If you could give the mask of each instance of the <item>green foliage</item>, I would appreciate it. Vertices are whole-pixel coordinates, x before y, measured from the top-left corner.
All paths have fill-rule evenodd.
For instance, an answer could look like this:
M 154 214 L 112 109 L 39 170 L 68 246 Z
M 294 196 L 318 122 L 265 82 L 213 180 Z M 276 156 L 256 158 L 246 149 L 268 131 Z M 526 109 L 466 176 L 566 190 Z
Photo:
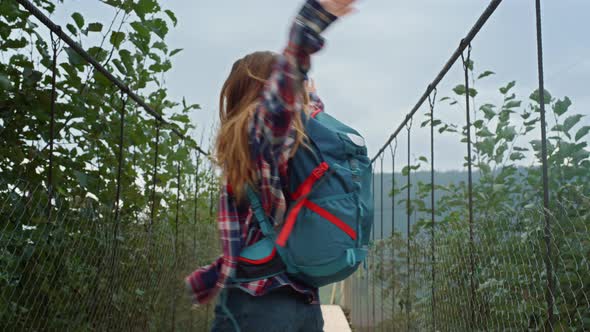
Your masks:
M 412 182 L 411 199 L 406 202 L 404 179 L 399 179 L 392 193 L 398 199 L 397 208 L 411 214 L 414 221 L 408 243 L 397 231 L 392 237 L 378 242 L 372 254 L 376 262 L 372 268 L 376 284 L 385 283 L 387 296 L 394 292 L 395 308 L 393 315 L 380 324 L 385 328 L 423 330 L 433 329 L 455 331 L 480 330 L 548 330 L 546 295 L 548 278 L 546 263 L 550 265 L 555 286 L 553 294 L 555 319 L 552 328 L 557 331 L 590 330 L 590 263 L 590 235 L 588 224 L 590 217 L 590 128 L 580 124 L 585 115 L 572 113 L 573 102 L 567 97 L 556 99 L 546 92 L 544 103 L 552 124 L 548 126 L 547 141 L 549 173 L 549 227 L 546 234 L 541 165 L 541 143 L 536 130 L 540 125 L 540 95 L 538 91 L 531 93 L 528 104 L 512 92 L 517 83 L 513 81 L 499 89 L 502 103 L 477 100 L 479 107 L 475 110 L 472 134 L 474 173 L 473 196 L 474 206 L 473 225 L 469 222 L 467 184 L 462 181 L 440 181 L 437 174 L 435 225 L 430 220 L 430 184 L 423 181 L 427 176 L 415 177 Z M 457 126 L 438 119 L 439 134 L 458 136 L 456 140 L 467 141 L 466 131 L 447 130 Z M 453 89 L 455 96 L 440 99 L 456 106 L 467 92 L 462 84 Z M 428 166 L 428 159 L 420 156 L 412 167 Z M 488 78 L 493 72 L 485 71 L 478 79 Z M 548 241 L 551 248 L 551 257 L 546 261 Z M 475 89 L 468 94 L 474 99 L 478 95 Z M 433 257 L 431 240 L 433 232 L 435 237 Z M 406 176 L 409 170 L 406 166 L 401 175 Z M 405 262 L 409 255 L 410 265 Z
M 217 180 L 203 157 L 196 163 L 194 151 L 198 144 L 189 135 L 196 128 L 190 121 L 191 113 L 199 109 L 199 105 L 171 99 L 165 85 L 165 74 L 172 66 L 171 58 L 181 50 L 168 51 L 166 39 L 170 24 L 178 24 L 174 12 L 162 9 L 156 0 L 105 0 L 103 5 L 112 6 L 116 21 L 86 22 L 84 13 L 73 13 L 70 22 L 57 22 L 97 60 L 158 112 L 173 123 L 161 126 L 156 159 L 156 121 L 133 102 L 125 98 L 115 86 L 72 49 L 60 44 L 56 66 L 55 133 L 53 159 L 53 200 L 49 210 L 48 186 L 53 50 L 50 43 L 38 31 L 45 28 L 14 1 L 0 1 L 0 195 L 0 215 L 3 221 L 0 239 L 0 297 L 7 300 L 0 305 L 1 327 L 11 330 L 108 330 L 130 322 L 134 328 L 162 330 L 168 323 L 172 301 L 180 298 L 183 277 L 212 257 L 216 248 L 211 227 Z M 121 207 L 118 221 L 114 217 L 120 134 L 120 112 L 125 110 L 121 182 Z M 35 0 L 35 4 L 51 15 L 59 1 Z M 188 138 L 182 142 L 171 130 L 176 129 Z M 178 223 L 175 214 L 177 198 L 180 212 Z M 179 301 L 178 308 L 188 308 L 186 301 Z M 177 179 L 177 166 L 181 168 L 180 183 Z M 188 310 L 182 318 L 188 322 Z M 180 196 L 175 194 L 180 184 Z M 109 265 L 113 258 L 118 264 Z

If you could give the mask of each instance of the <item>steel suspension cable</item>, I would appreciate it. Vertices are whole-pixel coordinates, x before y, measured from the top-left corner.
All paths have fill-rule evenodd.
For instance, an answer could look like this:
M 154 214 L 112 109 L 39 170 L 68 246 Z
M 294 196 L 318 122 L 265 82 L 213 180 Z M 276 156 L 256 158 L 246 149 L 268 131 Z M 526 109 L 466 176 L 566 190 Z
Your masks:
M 73 50 L 81 56 L 86 61 L 93 66 L 95 70 L 99 72 L 120 89 L 124 93 L 138 104 L 148 113 L 164 125 L 171 125 L 166 119 L 150 106 L 141 98 L 133 92 L 131 90 L 127 85 L 117 78 L 62 30 L 60 26 L 56 24 L 44 14 L 32 3 L 28 0 L 15 0 L 34 16 L 50 30 L 52 34 L 56 35 L 68 45 Z M 180 139 L 185 139 L 185 136 L 177 129 L 172 126 L 171 131 L 177 135 Z M 203 150 L 198 146 L 195 146 L 197 150 L 204 155 L 208 155 L 208 153 Z
M 454 52 L 435 78 L 429 85 L 418 101 L 395 131 L 390 136 L 386 141 L 382 148 L 377 152 L 372 160 L 373 163 L 379 155 L 387 148 L 393 140 L 402 130 L 408 123 L 408 122 L 421 107 L 428 97 L 446 75 L 458 59 L 459 59 L 463 52 L 479 32 L 501 3 L 503 0 L 492 0 L 474 25 L 470 30 L 458 48 Z
M 176 207 L 174 223 L 174 270 L 177 271 L 178 265 L 178 233 L 179 211 L 180 204 L 181 186 L 181 164 L 180 159 L 177 163 L 177 182 L 176 203 Z M 173 290 L 173 296 L 172 323 L 172 331 L 176 331 L 176 317 L 177 293 Z
M 411 291 L 410 282 L 410 255 L 411 251 L 410 246 L 410 235 L 411 213 L 411 178 L 410 180 L 411 172 L 411 134 L 412 120 L 411 118 L 407 124 L 407 194 L 406 203 L 407 225 L 406 233 L 407 241 L 407 253 L 406 262 L 407 266 L 406 277 L 406 303 L 405 307 L 406 311 L 406 325 L 407 331 L 410 331 L 410 316 L 411 306 L 410 295 Z
M 544 76 L 543 50 L 541 0 L 536 0 L 535 13 L 536 11 L 536 22 L 537 52 L 539 91 L 540 116 L 541 134 L 541 149 L 543 193 L 544 219 L 544 239 L 546 252 L 544 257 L 547 281 L 547 286 L 545 294 L 547 305 L 547 329 L 553 331 L 554 313 L 553 314 L 554 302 L 555 283 L 552 265 L 552 256 L 551 221 L 549 192 L 548 163 L 546 121 Z
M 391 278 L 392 310 L 391 308 L 392 327 L 393 327 L 395 316 L 395 285 L 396 281 L 395 266 L 395 236 L 395 208 L 396 204 L 395 199 L 395 195 L 396 189 L 395 184 L 395 154 L 396 156 L 398 142 L 396 137 L 394 141 L 395 145 L 393 149 L 391 145 L 389 145 L 392 159 L 392 185 L 391 202 L 392 206 L 391 235 L 391 264 L 392 272 Z
M 380 244 L 379 248 L 380 252 L 380 269 L 379 273 L 380 285 L 381 303 L 380 308 L 380 319 L 382 329 L 383 327 L 383 321 L 384 295 L 383 288 L 384 284 L 383 279 L 383 268 L 384 264 L 383 254 L 384 234 L 383 230 L 384 222 L 384 179 L 383 166 L 384 156 L 382 153 L 380 160 Z
M 435 332 L 436 330 L 436 310 L 435 283 L 436 279 L 435 242 L 435 189 L 434 146 L 434 113 L 437 93 L 437 89 L 435 88 L 432 95 L 428 97 L 430 109 L 430 152 L 431 170 L 430 174 L 431 178 L 431 247 L 431 299 L 432 303 L 431 307 L 432 313 L 432 327 Z
M 467 155 L 468 181 L 468 211 L 469 233 L 469 246 L 470 268 L 470 275 L 469 279 L 471 292 L 470 297 L 470 311 L 472 328 L 475 328 L 476 324 L 475 305 L 476 307 L 475 300 L 476 293 L 474 277 L 475 275 L 475 261 L 474 252 L 475 248 L 474 239 L 473 208 L 473 191 L 472 168 L 472 152 L 471 137 L 470 100 L 471 94 L 469 84 L 469 72 L 472 65 L 470 57 L 471 57 L 471 45 L 469 45 L 467 51 L 467 58 L 462 53 L 461 55 L 463 66 L 465 81 L 466 116 L 466 133 Z
M 120 206 L 121 186 L 122 170 L 124 159 L 124 130 L 126 106 L 128 99 L 125 99 L 124 93 L 121 93 L 121 100 L 122 104 L 120 112 L 119 143 L 119 148 L 117 160 L 116 195 L 115 193 L 115 210 L 113 222 L 113 248 L 110 267 L 111 274 L 110 277 L 110 284 L 112 287 L 115 283 L 115 276 L 117 271 L 116 264 L 118 253 L 118 234 L 120 219 Z M 114 292 L 111 292 L 109 300 L 109 307 L 112 306 Z
M 55 105 L 57 96 L 56 95 L 56 86 L 57 64 L 57 56 L 59 43 L 59 39 L 55 39 L 52 31 L 50 35 L 52 47 L 52 62 L 51 91 L 50 116 L 49 149 L 49 162 L 47 178 L 48 200 L 48 218 L 51 219 L 52 202 L 54 186 L 53 173 L 55 129 Z

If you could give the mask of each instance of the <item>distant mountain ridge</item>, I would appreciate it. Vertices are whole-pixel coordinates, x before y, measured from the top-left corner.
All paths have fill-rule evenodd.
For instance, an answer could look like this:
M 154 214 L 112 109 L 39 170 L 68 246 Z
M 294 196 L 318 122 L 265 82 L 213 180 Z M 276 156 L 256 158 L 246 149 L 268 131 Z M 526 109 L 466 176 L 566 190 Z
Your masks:
M 393 173 L 383 173 L 383 199 L 381 196 L 381 173 L 374 173 L 374 180 L 375 214 L 374 223 L 375 239 L 380 238 L 381 232 L 381 216 L 383 215 L 383 232 L 384 237 L 388 237 L 391 233 L 394 223 L 396 231 L 406 235 L 407 225 L 407 216 L 405 200 L 407 195 L 406 191 L 395 196 L 395 213 L 393 213 L 391 192 L 393 187 L 392 179 Z M 467 182 L 468 171 L 446 171 L 444 172 L 435 172 L 435 184 L 445 186 L 454 183 Z M 416 186 L 418 182 L 426 183 L 430 183 L 431 176 L 430 171 L 419 171 L 411 173 L 411 187 L 410 194 L 412 198 L 415 197 Z M 395 175 L 395 183 L 398 188 L 406 185 L 408 177 L 396 172 Z M 474 171 L 473 176 L 473 182 L 479 181 L 479 173 Z M 412 226 L 415 222 L 415 215 L 411 215 L 410 222 Z M 440 193 L 435 192 L 435 199 L 438 199 Z M 381 204 L 383 200 L 383 213 L 381 215 Z M 399 200 L 404 200 L 401 204 Z M 431 205 L 428 201 L 427 206 Z

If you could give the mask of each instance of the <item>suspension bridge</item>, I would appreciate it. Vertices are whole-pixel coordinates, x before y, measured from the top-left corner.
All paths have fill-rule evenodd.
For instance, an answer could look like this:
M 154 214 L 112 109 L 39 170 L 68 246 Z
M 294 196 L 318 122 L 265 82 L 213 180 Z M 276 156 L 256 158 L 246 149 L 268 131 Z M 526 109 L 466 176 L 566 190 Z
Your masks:
M 188 134 L 192 128 L 186 114 L 197 106 L 182 102 L 182 112 L 168 118 L 162 110 L 172 105 L 155 81 L 155 92 L 143 97 L 138 92 L 149 84 L 140 78 L 148 53 L 132 56 L 121 51 L 118 58 L 110 63 L 122 32 L 111 33 L 112 50 L 85 49 L 70 35 L 85 25 L 79 20 L 65 31 L 48 17 L 50 1 L 5 0 L 0 7 L 0 32 L 7 41 L 12 30 L 21 30 L 38 39 L 34 44 L 43 57 L 44 74 L 20 56 L 0 65 L 18 69 L 19 87 L 0 79 L 5 89 L 0 105 L 0 139 L 3 146 L 0 186 L 0 330 L 15 331 L 78 330 L 157 330 L 208 331 L 213 314 L 213 305 L 191 308 L 182 286 L 184 277 L 199 266 L 209 263 L 219 253 L 215 220 L 217 178 L 207 152 Z M 323 302 L 339 306 L 325 309 L 339 315 L 342 308 L 352 331 L 590 331 L 590 186 L 590 160 L 587 146 L 589 129 L 575 127 L 582 116 L 567 114 L 570 99 L 554 100 L 544 88 L 541 0 L 535 0 L 537 56 L 539 88 L 531 94 L 529 107 L 521 113 L 522 103 L 512 94 L 510 85 L 501 88 L 503 105 L 477 104 L 475 82 L 491 73 L 475 74 L 471 57 L 472 44 L 503 1 L 492 0 L 415 104 L 372 158 L 375 219 L 370 252 L 366 265 L 344 282 L 322 290 Z M 464 170 L 450 175 L 436 170 L 437 144 L 450 134 L 465 152 Z M 439 84 L 454 70 L 462 71 L 464 79 L 454 90 L 455 97 L 437 98 Z M 437 111 L 443 103 L 464 108 L 464 123 L 449 123 Z M 128 37 L 135 41 L 160 31 L 154 19 Z M 428 143 L 429 155 L 416 158 L 414 149 Z M 35 32 L 40 24 L 51 33 L 49 43 Z M 539 134 L 526 145 L 515 141 L 521 135 Z M 429 139 L 415 139 L 419 128 L 428 129 Z M 326 325 L 338 331 L 348 328 L 327 320 Z M 532 167 L 517 163 L 526 158 L 534 158 Z M 548 128 L 548 114 L 557 119 L 554 127 Z M 102 27 L 87 25 L 85 33 Z M 515 117 L 523 129 L 515 129 Z

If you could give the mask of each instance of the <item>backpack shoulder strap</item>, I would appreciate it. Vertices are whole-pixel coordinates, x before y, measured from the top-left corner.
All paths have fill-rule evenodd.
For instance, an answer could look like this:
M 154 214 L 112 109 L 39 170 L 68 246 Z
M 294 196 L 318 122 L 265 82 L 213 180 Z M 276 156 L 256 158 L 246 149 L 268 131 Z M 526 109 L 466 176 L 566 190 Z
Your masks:
M 261 230 L 264 236 L 271 239 L 274 242 L 276 235 L 275 231 L 272 225 L 268 219 L 260 201 L 258 194 L 249 186 L 247 186 L 247 193 L 251 206 L 254 216 L 258 222 Z

